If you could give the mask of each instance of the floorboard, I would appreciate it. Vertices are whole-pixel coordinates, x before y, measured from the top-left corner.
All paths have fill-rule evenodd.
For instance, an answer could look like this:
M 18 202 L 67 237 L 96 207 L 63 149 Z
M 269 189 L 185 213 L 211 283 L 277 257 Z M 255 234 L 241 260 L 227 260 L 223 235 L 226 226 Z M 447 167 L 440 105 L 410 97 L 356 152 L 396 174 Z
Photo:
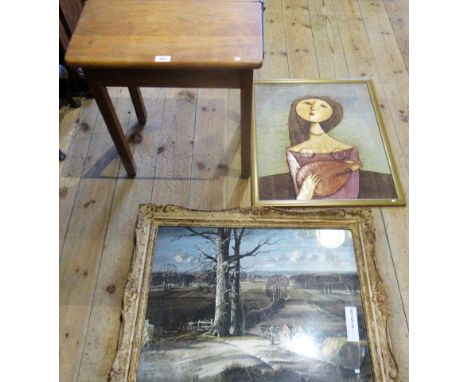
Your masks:
M 101 116 L 99 114 L 93 133 L 72 212 L 60 260 L 60 292 L 59 296 L 60 306 L 60 380 L 65 381 L 76 380 L 82 355 L 96 283 L 96 279 L 101 265 L 101 257 L 104 245 L 104 240 L 108 230 L 110 213 L 120 162 L 116 152 Z M 118 115 L 122 121 L 128 121 L 128 112 L 131 106 L 128 98 L 122 95 L 122 89 L 115 89 L 112 93 Z
M 283 5 L 285 32 L 288 57 L 289 74 L 291 78 L 308 79 L 314 79 L 318 78 L 319 74 L 310 20 L 308 9 L 308 5 L 306 0 L 283 0 Z
M 204 89 L 199 89 L 198 94 L 197 111 L 193 144 L 193 157 L 191 169 L 190 188 L 190 196 L 189 207 L 196 209 L 222 209 L 226 207 L 227 189 L 227 179 L 226 154 L 224 145 L 227 116 L 228 91 L 223 89 L 212 90 Z
M 59 241 L 60 245 L 60 255 L 61 255 L 65 238 L 80 182 L 83 171 L 86 158 L 96 122 L 98 114 L 98 109 L 96 103 L 92 100 L 84 100 L 80 109 L 69 110 L 61 122 L 60 127 L 60 146 L 67 156 L 67 160 L 60 163 L 59 193 L 60 205 Z
M 148 112 L 148 123 L 139 132 L 127 89 L 113 88 L 111 92 L 119 118 L 127 132 L 134 134 L 131 146 L 139 170 L 136 179 L 127 178 L 94 101 L 85 99 L 80 109 L 69 109 L 63 116 L 60 126 L 60 145 L 68 155 L 60 167 L 60 381 L 106 381 L 117 344 L 122 296 L 132 256 L 134 228 L 138 204 L 148 202 L 171 204 L 203 209 L 233 208 L 250 205 L 250 180 L 240 179 L 239 90 L 165 89 L 142 89 Z M 404 190 L 408 189 L 408 2 L 400 0 L 265 0 L 265 65 L 254 74 L 257 79 L 298 78 L 372 78 L 375 82 L 378 99 Z M 373 208 L 377 240 L 378 263 L 387 291 L 392 317 L 388 325 L 402 381 L 408 381 L 408 208 Z
M 409 69 L 409 2 L 400 0 L 394 1 L 390 0 L 384 2 L 384 5 L 392 25 L 392 28 L 399 45 L 401 53 L 405 62 L 406 68 Z
M 151 202 L 157 204 L 172 204 L 184 206 L 189 206 L 191 172 L 194 141 L 194 127 L 196 115 L 197 99 L 197 89 L 168 89 L 161 121 L 161 126 L 152 149 L 157 155 L 156 167 Z
M 105 235 L 100 267 L 96 280 L 81 363 L 78 377 L 78 381 L 89 381 L 97 379 L 105 379 L 113 360 L 113 354 L 117 347 L 117 338 L 115 334 L 119 329 L 122 304 L 121 297 L 125 287 L 133 253 L 133 242 L 135 221 L 139 204 L 147 202 L 151 196 L 154 183 L 153 179 L 156 160 L 156 154 L 153 148 L 157 143 L 163 106 L 165 102 L 165 91 L 144 89 L 142 92 L 145 97 L 148 116 L 148 122 L 144 128 L 144 137 L 141 141 L 137 137 L 131 147 L 138 170 L 138 177 L 137 181 L 127 178 L 125 170 L 120 163 L 119 174 L 115 187 L 107 230 Z M 137 123 L 136 116 L 132 109 L 128 126 L 132 129 Z

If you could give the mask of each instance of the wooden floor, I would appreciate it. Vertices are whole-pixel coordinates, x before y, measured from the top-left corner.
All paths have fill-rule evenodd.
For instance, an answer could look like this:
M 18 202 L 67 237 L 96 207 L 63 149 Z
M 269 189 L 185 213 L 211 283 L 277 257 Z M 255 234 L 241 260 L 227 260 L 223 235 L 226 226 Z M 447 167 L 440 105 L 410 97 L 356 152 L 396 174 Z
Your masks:
M 66 161 L 60 164 L 60 381 L 105 381 L 116 349 L 123 291 L 132 256 L 134 226 L 139 203 L 176 204 L 193 208 L 214 209 L 250 205 L 250 183 L 240 179 L 239 91 L 229 90 L 165 89 L 142 89 L 148 111 L 148 122 L 143 132 L 136 135 L 132 147 L 139 173 L 134 180 L 127 178 L 94 101 L 85 100 L 82 109 L 66 111 L 60 125 L 60 145 L 68 154 Z M 408 187 L 408 5 L 406 0 L 267 0 L 265 15 L 265 59 L 263 68 L 254 75 L 258 79 L 301 78 L 306 79 L 364 77 L 374 79 L 381 109 L 404 189 Z M 387 289 L 392 316 L 390 327 L 394 353 L 399 366 L 401 380 L 408 381 L 408 208 L 374 208 L 379 266 Z M 136 121 L 127 89 L 114 88 L 110 91 L 123 125 L 130 133 Z

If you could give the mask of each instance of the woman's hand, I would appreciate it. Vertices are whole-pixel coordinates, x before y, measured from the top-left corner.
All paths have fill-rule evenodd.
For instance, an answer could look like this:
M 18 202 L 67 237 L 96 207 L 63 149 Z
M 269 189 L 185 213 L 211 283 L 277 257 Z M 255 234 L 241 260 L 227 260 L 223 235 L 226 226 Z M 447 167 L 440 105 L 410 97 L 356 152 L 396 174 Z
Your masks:
M 320 181 L 319 177 L 315 174 L 313 174 L 306 177 L 306 178 L 303 182 L 300 190 L 298 194 L 296 199 L 305 201 L 308 200 L 312 200 L 314 193 L 315 188 Z

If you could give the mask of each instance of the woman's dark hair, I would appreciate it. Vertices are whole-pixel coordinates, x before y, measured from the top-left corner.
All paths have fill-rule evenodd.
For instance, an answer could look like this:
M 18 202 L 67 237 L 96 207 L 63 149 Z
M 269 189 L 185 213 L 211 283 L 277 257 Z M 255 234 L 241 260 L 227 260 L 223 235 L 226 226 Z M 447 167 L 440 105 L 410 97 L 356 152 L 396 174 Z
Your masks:
M 292 147 L 309 139 L 310 133 L 310 122 L 303 119 L 297 114 L 296 109 L 297 104 L 306 99 L 319 99 L 328 103 L 332 108 L 333 112 L 331 117 L 327 120 L 319 123 L 320 125 L 325 132 L 328 132 L 340 122 L 343 116 L 343 108 L 340 103 L 327 96 L 303 96 L 293 101 L 290 109 L 288 122 L 290 143 Z

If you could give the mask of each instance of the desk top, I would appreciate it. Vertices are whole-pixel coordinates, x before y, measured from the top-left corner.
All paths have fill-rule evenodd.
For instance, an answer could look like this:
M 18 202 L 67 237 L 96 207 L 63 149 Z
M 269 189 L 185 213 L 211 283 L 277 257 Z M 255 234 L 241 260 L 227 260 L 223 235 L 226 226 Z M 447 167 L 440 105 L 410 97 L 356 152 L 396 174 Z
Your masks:
M 88 0 L 84 8 L 65 57 L 67 63 L 74 66 L 90 67 L 147 68 L 260 68 L 263 60 L 262 2 L 247 0 L 230 1 L 210 0 L 174 0 L 170 1 L 140 0 Z

